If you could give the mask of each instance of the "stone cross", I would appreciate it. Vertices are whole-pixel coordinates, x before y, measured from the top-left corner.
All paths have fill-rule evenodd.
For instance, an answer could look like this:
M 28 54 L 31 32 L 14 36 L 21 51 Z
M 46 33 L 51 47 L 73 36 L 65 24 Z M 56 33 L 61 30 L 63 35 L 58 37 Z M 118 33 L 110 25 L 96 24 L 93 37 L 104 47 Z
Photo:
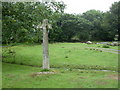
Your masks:
M 49 54 L 48 41 L 48 29 L 51 29 L 51 24 L 48 23 L 48 19 L 44 19 L 42 25 L 39 25 L 38 28 L 41 28 L 43 32 L 43 67 L 41 68 L 46 69 L 50 69 L 49 58 Z

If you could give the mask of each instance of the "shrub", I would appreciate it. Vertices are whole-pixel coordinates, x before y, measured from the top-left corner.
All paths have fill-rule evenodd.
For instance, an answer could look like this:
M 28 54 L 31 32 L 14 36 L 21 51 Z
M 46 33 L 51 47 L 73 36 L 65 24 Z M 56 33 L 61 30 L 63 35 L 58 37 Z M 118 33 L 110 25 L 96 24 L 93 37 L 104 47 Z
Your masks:
M 101 46 L 104 48 L 110 48 L 110 46 L 106 45 Z
M 42 69 L 41 72 L 47 72 L 51 70 L 48 69 Z

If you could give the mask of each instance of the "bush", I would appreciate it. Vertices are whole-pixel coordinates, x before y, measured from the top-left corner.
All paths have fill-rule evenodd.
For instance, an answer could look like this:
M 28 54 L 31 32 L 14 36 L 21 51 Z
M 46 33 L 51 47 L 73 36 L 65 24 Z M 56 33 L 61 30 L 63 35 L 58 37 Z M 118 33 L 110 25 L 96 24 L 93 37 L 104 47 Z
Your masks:
M 106 45 L 101 46 L 104 48 L 110 48 L 110 46 Z
M 51 70 L 47 69 L 42 69 L 41 72 L 49 72 Z

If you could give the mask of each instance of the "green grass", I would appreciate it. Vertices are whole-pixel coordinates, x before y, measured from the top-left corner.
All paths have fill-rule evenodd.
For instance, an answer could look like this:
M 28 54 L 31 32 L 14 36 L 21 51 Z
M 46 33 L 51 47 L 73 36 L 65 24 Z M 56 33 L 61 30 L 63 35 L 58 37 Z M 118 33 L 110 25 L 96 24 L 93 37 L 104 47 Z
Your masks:
M 98 70 L 102 69 L 113 70 L 117 70 L 118 66 L 118 55 L 113 53 L 96 51 L 94 50 L 86 49 L 86 47 L 98 47 L 102 48 L 103 45 L 98 45 L 94 44 L 90 45 L 79 43 L 56 43 L 52 44 L 49 44 L 50 62 L 51 69 L 49 70 L 55 72 L 56 74 L 41 75 L 37 76 L 35 72 L 47 71 L 41 69 L 42 63 L 42 46 L 40 45 L 30 45 L 20 44 L 16 46 L 9 47 L 3 47 L 3 62 L 7 62 L 8 63 L 3 63 L 2 83 L 2 87 L 5 88 L 117 88 L 118 86 L 118 74 L 117 72 L 107 71 L 108 72 L 100 71 L 94 71 L 89 69 L 93 69 Z M 8 48 L 9 50 L 10 51 L 15 52 L 15 55 L 8 54 Z M 110 49 L 117 49 L 117 47 L 110 46 L 109 50 Z M 37 67 L 31 67 L 33 66 L 39 66 Z M 14 63 L 12 64 L 7 64 L 9 63 Z M 16 65 L 19 64 L 21 65 Z M 29 65 L 31 66 L 26 66 Z
M 95 44 L 89 45 L 82 43 L 56 43 L 54 44 L 50 44 L 49 47 L 50 59 L 50 63 L 51 67 L 58 68 L 64 67 L 71 68 L 91 69 L 101 69 L 116 70 L 118 66 L 118 55 L 113 53 L 103 52 L 87 49 L 84 48 L 87 47 L 102 47 L 102 45 L 97 45 Z M 29 45 L 31 46 L 25 45 L 17 45 L 19 46 L 14 46 L 10 48 L 16 52 L 16 53 L 15 57 L 7 56 L 9 57 L 3 58 L 4 63 L 5 62 L 10 62 L 20 64 L 39 66 L 42 66 L 42 46 L 40 45 Z M 112 49 L 118 48 L 116 47 L 110 46 L 111 50 Z M 5 47 L 4 46 L 3 51 L 7 48 Z
M 2 80 L 3 78 L 2 87 L 5 88 L 117 88 L 118 86 L 118 82 L 117 78 L 118 74 L 117 72 L 112 72 L 94 71 L 89 71 L 87 70 L 85 71 L 77 69 L 51 69 L 57 74 L 46 75 L 42 75 L 36 76 L 35 73 L 41 71 L 41 68 L 37 67 L 32 67 L 28 66 L 20 65 L 11 64 L 3 63 L 3 71 Z

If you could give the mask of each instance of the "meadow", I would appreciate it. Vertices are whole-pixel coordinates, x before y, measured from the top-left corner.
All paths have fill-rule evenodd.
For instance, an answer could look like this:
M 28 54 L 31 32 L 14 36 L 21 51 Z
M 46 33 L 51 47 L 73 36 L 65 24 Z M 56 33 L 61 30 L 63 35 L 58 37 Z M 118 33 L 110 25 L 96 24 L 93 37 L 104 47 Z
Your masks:
M 83 43 L 55 43 L 53 44 L 49 44 L 49 48 L 50 64 L 51 70 L 56 73 L 52 75 L 42 75 L 36 76 L 35 72 L 39 72 L 43 69 L 41 69 L 42 65 L 42 45 L 28 45 L 24 44 L 10 47 L 3 47 L 3 88 L 117 88 L 118 86 L 118 54 L 107 52 L 106 52 L 99 50 L 93 50 L 85 47 L 91 47 L 102 48 L 103 45 L 91 44 L 90 45 Z M 109 50 L 110 49 L 114 49 L 116 50 L 119 48 L 116 46 L 110 46 Z M 14 52 L 14 54 L 8 54 L 10 50 Z M 109 70 L 110 71 L 105 71 L 105 70 Z

